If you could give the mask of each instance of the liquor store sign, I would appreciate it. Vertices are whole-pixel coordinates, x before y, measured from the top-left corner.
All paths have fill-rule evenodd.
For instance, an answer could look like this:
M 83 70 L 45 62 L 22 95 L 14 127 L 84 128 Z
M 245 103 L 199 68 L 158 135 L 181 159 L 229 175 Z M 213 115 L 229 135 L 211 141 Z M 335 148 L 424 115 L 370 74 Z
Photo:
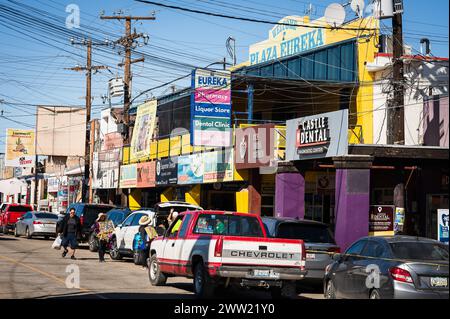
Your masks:
M 287 121 L 287 151 L 287 160 L 303 160 L 339 156 L 347 155 L 348 149 L 348 109 L 339 111 L 310 116 Z
M 192 86 L 193 92 L 191 98 L 191 144 L 195 146 L 220 147 L 229 147 L 231 144 L 231 74 L 229 71 L 214 71 L 202 69 L 195 69 L 192 74 Z

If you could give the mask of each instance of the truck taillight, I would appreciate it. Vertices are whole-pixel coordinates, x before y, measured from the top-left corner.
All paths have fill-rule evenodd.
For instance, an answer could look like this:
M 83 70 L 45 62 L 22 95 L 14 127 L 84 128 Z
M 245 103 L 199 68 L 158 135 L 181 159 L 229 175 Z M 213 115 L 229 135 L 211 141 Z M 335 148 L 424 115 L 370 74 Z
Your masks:
M 302 264 L 301 268 L 304 269 L 305 269 L 306 257 L 306 248 L 304 244 L 304 242 L 302 242 L 301 247 L 302 251 L 301 258 Z
M 215 246 L 214 255 L 216 257 L 222 257 L 223 243 L 223 237 L 219 237 L 216 242 Z
M 411 283 L 413 283 L 413 280 L 410 273 L 408 271 L 398 267 L 393 267 L 389 269 L 389 271 L 393 279 L 400 282 Z
M 81 216 L 80 219 L 80 224 L 83 225 L 84 223 L 84 216 Z

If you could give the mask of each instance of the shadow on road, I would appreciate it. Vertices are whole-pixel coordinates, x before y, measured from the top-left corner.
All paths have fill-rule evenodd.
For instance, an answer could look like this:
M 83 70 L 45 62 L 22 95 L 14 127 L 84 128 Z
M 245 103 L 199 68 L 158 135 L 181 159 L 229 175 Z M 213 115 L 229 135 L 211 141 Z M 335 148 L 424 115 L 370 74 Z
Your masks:
M 195 299 L 194 295 L 179 294 L 173 293 L 163 293 L 159 294 L 155 293 L 113 293 L 88 293 L 68 294 L 62 295 L 37 298 L 35 299 L 49 299 L 56 300 L 63 299 L 61 300 L 69 299 L 73 300 L 84 299 Z
M 0 237 L 0 241 L 16 241 L 19 239 L 15 238 L 9 237 L 6 237 L 2 235 Z

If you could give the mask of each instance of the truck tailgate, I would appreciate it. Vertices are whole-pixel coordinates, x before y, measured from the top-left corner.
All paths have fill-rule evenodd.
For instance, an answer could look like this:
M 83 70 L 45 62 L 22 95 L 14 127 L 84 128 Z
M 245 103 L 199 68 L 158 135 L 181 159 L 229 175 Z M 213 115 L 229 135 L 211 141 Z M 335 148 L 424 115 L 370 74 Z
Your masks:
M 292 240 L 265 238 L 229 237 L 222 238 L 222 265 L 253 265 L 279 267 L 305 267 L 304 243 L 300 240 Z

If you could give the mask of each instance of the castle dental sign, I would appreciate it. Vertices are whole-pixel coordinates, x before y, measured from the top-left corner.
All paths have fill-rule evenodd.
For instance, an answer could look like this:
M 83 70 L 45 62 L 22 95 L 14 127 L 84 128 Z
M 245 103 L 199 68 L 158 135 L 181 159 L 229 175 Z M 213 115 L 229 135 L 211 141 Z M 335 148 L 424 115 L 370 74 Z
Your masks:
M 272 61 L 295 55 L 321 47 L 326 44 L 326 35 L 325 30 L 320 28 L 314 29 L 303 27 L 298 27 L 299 24 L 305 24 L 305 17 L 290 16 L 280 20 L 279 25 L 277 25 L 269 31 L 269 39 L 250 46 L 249 51 L 249 59 L 251 65 Z M 316 24 L 315 20 L 310 24 Z
M 313 119 L 306 120 L 299 125 L 297 132 L 297 136 L 296 140 L 297 148 L 299 154 L 318 153 L 322 153 L 326 150 L 325 146 L 330 142 L 330 136 L 328 126 L 328 117 L 321 117 Z
M 314 115 L 287 121 L 286 154 L 286 160 L 290 161 L 314 159 L 347 155 L 348 151 L 348 110 L 342 110 L 340 111 L 332 112 Z

